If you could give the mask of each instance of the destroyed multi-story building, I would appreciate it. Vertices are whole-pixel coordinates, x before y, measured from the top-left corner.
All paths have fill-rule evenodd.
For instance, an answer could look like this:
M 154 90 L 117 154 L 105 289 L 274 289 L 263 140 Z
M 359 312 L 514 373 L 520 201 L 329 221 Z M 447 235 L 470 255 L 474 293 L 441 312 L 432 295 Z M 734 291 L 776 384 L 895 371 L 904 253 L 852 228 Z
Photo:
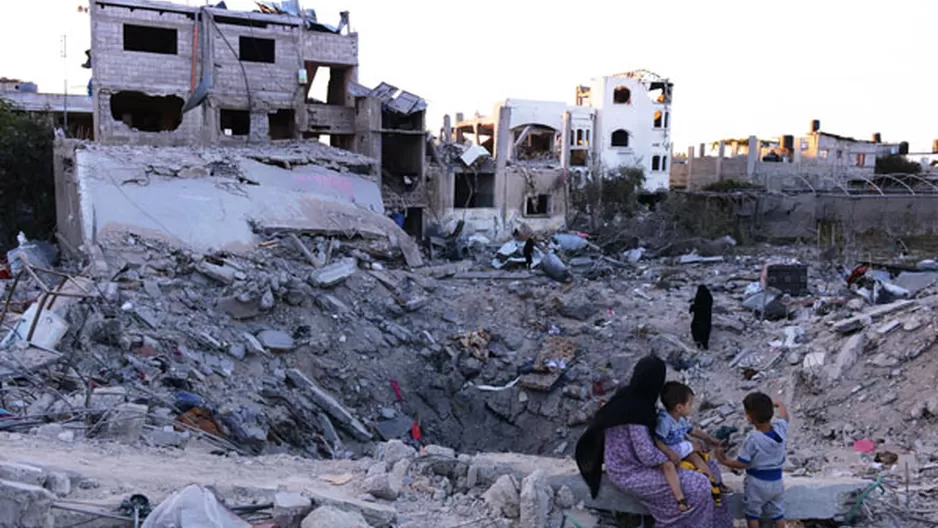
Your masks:
M 577 86 L 575 105 L 561 102 L 508 99 L 498 104 L 491 116 L 466 119 L 457 113 L 455 126 L 445 125 L 441 135 L 441 145 L 457 145 L 463 160 L 443 159 L 441 171 L 432 175 L 431 206 L 446 228 L 452 229 L 460 219 L 473 230 L 495 234 L 512 231 L 521 222 L 536 230 L 555 229 L 563 225 L 569 200 L 567 189 L 584 185 L 598 175 L 609 177 L 622 167 L 641 167 L 645 176 L 644 190 L 650 192 L 667 190 L 671 151 L 670 131 L 673 82 L 644 70 L 594 78 L 590 86 Z M 478 158 L 477 151 L 493 155 L 471 165 L 464 162 Z M 470 142 L 474 148 L 462 152 Z
M 60 229 L 75 248 L 89 245 L 108 222 L 152 233 L 162 232 L 184 211 L 167 205 L 151 205 L 147 215 L 134 215 L 113 204 L 149 199 L 129 187 L 128 181 L 148 181 L 149 193 L 163 193 L 163 185 L 151 186 L 150 176 L 175 176 L 164 193 L 205 202 L 220 202 L 210 191 L 220 183 L 211 179 L 233 177 L 252 203 L 285 204 L 279 216 L 299 218 L 308 212 L 293 193 L 312 193 L 310 199 L 340 200 L 371 213 L 391 218 L 408 233 L 419 238 L 424 231 L 426 134 L 425 123 L 426 101 L 384 82 L 373 89 L 358 84 L 358 34 L 349 30 L 349 12 L 341 13 L 336 27 L 319 22 L 314 11 L 300 9 L 296 2 L 258 2 L 259 12 L 233 11 L 223 6 L 195 6 L 145 0 L 93 0 L 90 4 L 91 47 L 86 65 L 91 69 L 90 95 L 68 96 L 34 93 L 33 85 L 1 94 L 25 111 L 64 113 L 64 119 L 72 118 L 68 107 L 75 97 L 84 104 L 72 104 L 73 112 L 87 112 L 87 130 L 78 135 L 71 124 L 61 132 L 67 138 L 94 139 L 94 144 L 65 141 L 55 153 Z M 243 211 L 241 221 L 254 222 L 252 215 L 273 214 L 254 207 L 220 204 L 221 211 Z M 217 248 L 246 242 L 240 227 L 217 239 Z M 200 238 L 169 229 L 171 236 L 191 243 Z M 271 178 L 263 165 L 273 165 L 288 172 Z M 124 171 L 116 184 L 113 169 Z M 220 222 L 210 215 L 203 222 Z M 108 187 L 122 187 L 116 195 Z M 180 173 L 191 181 L 179 182 Z M 188 210 L 200 209 L 194 201 Z

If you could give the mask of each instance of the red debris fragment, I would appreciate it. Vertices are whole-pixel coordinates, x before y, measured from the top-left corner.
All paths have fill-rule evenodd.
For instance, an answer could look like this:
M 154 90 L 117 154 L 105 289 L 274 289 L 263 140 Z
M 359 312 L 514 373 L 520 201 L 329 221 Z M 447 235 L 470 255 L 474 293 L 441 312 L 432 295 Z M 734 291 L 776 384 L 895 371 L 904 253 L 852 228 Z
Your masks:
M 394 391 L 396 400 L 398 402 L 402 402 L 402 395 L 400 387 L 398 381 L 392 378 L 391 383 L 392 387 Z
M 411 428 L 411 435 L 414 440 L 418 442 L 418 443 L 422 441 L 422 436 L 420 427 L 418 422 L 414 421 Z

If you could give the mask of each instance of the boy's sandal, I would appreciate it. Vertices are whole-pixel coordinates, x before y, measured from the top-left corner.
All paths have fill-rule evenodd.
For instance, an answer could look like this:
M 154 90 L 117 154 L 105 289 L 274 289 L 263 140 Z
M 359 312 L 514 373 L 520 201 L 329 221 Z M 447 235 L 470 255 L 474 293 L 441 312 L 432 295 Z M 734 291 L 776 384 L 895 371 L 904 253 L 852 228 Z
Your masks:
M 678 508 L 680 513 L 684 514 L 689 512 L 693 509 L 687 502 L 686 497 L 677 500 Z

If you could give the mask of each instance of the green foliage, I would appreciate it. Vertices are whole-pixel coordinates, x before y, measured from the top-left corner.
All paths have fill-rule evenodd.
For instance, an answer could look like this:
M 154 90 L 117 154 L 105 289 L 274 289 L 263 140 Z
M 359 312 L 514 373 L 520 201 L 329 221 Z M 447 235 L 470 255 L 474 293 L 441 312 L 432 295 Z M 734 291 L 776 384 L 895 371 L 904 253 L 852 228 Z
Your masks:
M 50 238 L 54 233 L 56 221 L 54 176 L 53 171 L 53 131 L 49 120 L 17 111 L 11 103 L 0 99 L 0 248 L 7 249 L 16 244 L 16 234 L 21 230 L 30 238 Z
M 703 188 L 704 191 L 717 192 L 731 192 L 740 190 L 757 189 L 761 187 L 749 182 L 729 179 L 727 180 L 718 181 L 708 185 Z
M 589 212 L 594 220 L 604 224 L 619 215 L 632 216 L 639 208 L 638 197 L 645 180 L 644 170 L 640 167 L 622 167 L 607 172 L 607 178 L 601 181 L 595 180 L 589 183 L 582 188 L 572 191 L 572 201 L 576 210 Z
M 901 155 L 891 155 L 883 157 L 876 158 L 875 173 L 880 174 L 917 174 L 921 172 L 921 166 L 919 163 L 910 161 Z
M 716 238 L 731 234 L 739 240 L 740 235 L 737 231 L 736 219 L 732 201 L 718 196 L 714 197 L 672 192 L 660 206 L 660 218 L 665 219 L 670 223 L 669 231 L 676 236 L 693 236 L 705 238 Z

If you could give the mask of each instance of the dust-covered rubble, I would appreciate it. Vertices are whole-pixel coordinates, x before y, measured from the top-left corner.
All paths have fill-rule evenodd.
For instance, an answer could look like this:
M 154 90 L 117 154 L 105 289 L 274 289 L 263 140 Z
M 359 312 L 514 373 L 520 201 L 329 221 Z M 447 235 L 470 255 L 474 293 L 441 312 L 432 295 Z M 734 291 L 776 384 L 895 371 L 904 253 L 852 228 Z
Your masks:
M 686 380 L 698 395 L 697 423 L 735 443 L 748 431 L 739 403 L 747 391 L 761 390 L 789 401 L 794 416 L 789 470 L 796 475 L 879 475 L 896 487 L 905 480 L 905 461 L 913 484 L 930 486 L 938 438 L 931 433 L 938 405 L 925 391 L 934 376 L 930 355 L 938 336 L 934 313 L 938 290 L 931 280 L 886 304 L 874 304 L 838 270 L 822 262 L 810 248 L 764 246 L 745 249 L 724 243 L 722 259 L 681 262 L 680 256 L 605 255 L 593 245 L 558 237 L 543 249 L 563 263 L 580 257 L 587 265 L 565 267 L 563 276 L 511 265 L 491 270 L 496 244 L 474 261 L 434 262 L 425 268 L 407 269 L 386 241 L 299 236 L 302 247 L 323 248 L 311 262 L 287 234 L 272 234 L 249 254 L 198 254 L 132 235 L 102 241 L 108 274 L 90 279 L 78 269 L 69 270 L 89 295 L 46 309 L 32 341 L 10 338 L 0 354 L 4 387 L 0 430 L 34 433 L 51 441 L 80 442 L 87 437 L 105 437 L 127 443 L 180 449 L 193 442 L 211 442 L 219 452 L 246 455 L 287 453 L 315 458 L 360 458 L 375 440 L 401 439 L 415 448 L 437 443 L 461 452 L 511 451 L 552 456 L 571 456 L 579 434 L 597 408 L 626 380 L 635 361 L 650 351 L 667 359 L 672 377 Z M 714 296 L 714 321 L 709 350 L 698 350 L 690 340 L 688 305 L 698 284 L 707 284 Z M 385 472 L 368 476 L 368 489 L 388 501 L 408 486 L 398 463 L 410 454 L 384 453 Z M 807 271 L 804 295 L 791 295 L 763 277 L 767 262 L 801 262 Z M 15 311 L 25 311 L 37 291 L 27 283 L 8 288 Z M 438 452 L 420 463 L 447 473 L 463 466 L 458 457 Z M 542 489 L 529 485 L 529 518 L 541 519 Z M 872 454 L 854 451 L 854 443 L 869 438 L 877 448 Z M 885 452 L 902 456 L 901 465 L 874 461 Z M 504 514 L 506 482 L 493 499 Z M 905 269 L 907 285 L 917 273 Z

